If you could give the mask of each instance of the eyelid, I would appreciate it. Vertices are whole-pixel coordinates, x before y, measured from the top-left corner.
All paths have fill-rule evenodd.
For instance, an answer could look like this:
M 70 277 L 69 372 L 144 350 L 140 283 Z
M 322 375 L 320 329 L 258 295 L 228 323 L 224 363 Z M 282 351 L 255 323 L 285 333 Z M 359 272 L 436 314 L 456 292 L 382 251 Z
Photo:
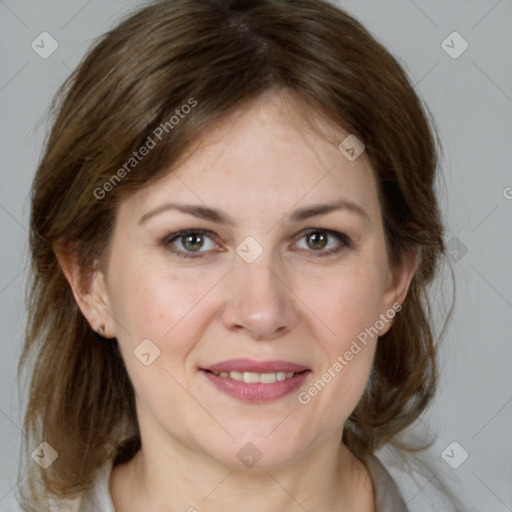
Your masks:
M 313 228 L 307 228 L 299 232 L 298 237 L 299 240 L 305 236 L 309 234 L 317 232 L 326 233 L 331 236 L 340 240 L 348 245 L 352 244 L 352 240 L 346 233 L 332 229 L 325 228 L 319 227 Z
M 332 248 L 328 250 L 321 250 L 291 249 L 295 251 L 303 251 L 308 252 L 310 257 L 327 257 L 341 252 L 344 248 L 348 248 L 352 247 L 352 241 L 350 237 L 344 233 L 336 230 L 318 227 L 304 229 L 298 232 L 295 238 L 294 245 L 298 241 L 310 234 L 318 232 L 327 234 L 328 236 L 339 240 L 341 247 L 337 248 Z M 208 237 L 215 243 L 216 234 L 212 231 L 208 229 L 198 228 L 188 228 L 171 233 L 164 237 L 161 242 L 163 246 L 173 254 L 185 258 L 193 258 L 208 257 L 212 251 L 203 251 L 191 252 L 171 249 L 172 243 L 190 234 L 200 234 Z M 222 253 L 223 249 L 214 251 Z
M 216 234 L 212 231 L 207 229 L 199 228 L 188 228 L 171 233 L 164 237 L 161 242 L 164 247 L 168 249 L 172 253 L 179 256 L 187 257 L 192 258 L 196 257 L 195 254 L 205 254 L 210 251 L 204 251 L 190 252 L 170 249 L 174 241 L 179 240 L 190 234 L 200 234 L 206 236 L 211 239 L 215 243 Z M 215 251 L 220 253 L 220 250 Z
M 353 243 L 351 238 L 343 232 L 326 228 L 316 227 L 314 228 L 308 228 L 300 232 L 297 237 L 297 241 L 299 241 L 308 235 L 317 232 L 322 233 L 326 233 L 328 237 L 337 239 L 341 245 L 327 250 L 322 250 L 316 251 L 312 249 L 309 250 L 305 249 L 292 249 L 295 250 L 305 251 L 308 257 L 325 257 L 334 256 L 346 249 L 352 248 Z

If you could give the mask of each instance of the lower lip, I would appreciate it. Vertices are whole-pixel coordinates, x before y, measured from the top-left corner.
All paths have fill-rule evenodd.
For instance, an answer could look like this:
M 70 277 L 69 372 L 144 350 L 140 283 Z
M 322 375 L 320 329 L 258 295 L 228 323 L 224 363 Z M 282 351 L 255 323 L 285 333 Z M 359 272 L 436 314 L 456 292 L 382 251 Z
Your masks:
M 237 381 L 228 377 L 220 377 L 208 371 L 201 370 L 212 383 L 221 391 L 231 396 L 240 400 L 252 403 L 270 402 L 281 398 L 297 390 L 303 383 L 311 371 L 306 371 L 295 374 L 290 378 L 272 383 L 246 383 L 242 381 Z

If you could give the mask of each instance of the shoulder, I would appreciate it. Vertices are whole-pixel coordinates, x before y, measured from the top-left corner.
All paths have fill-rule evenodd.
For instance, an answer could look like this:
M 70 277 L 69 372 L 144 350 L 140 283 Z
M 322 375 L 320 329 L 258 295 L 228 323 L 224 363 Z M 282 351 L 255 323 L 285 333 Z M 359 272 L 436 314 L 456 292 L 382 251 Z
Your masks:
M 49 499 L 49 512 L 115 512 L 109 489 L 109 482 L 113 464 L 113 459 L 109 458 L 96 472 L 92 487 L 88 491 L 84 491 L 74 499 L 60 500 Z
M 463 512 L 462 503 L 454 491 L 450 488 L 448 483 L 451 477 L 443 467 L 434 460 L 427 450 L 416 453 L 408 453 L 388 444 L 376 452 L 373 457 L 385 470 L 398 490 L 406 505 L 406 512 Z
M 389 444 L 381 448 L 373 455 L 369 455 L 365 460 L 371 475 L 375 490 L 377 503 L 379 512 L 396 512 L 397 507 L 402 512 L 461 512 L 465 510 L 459 498 L 447 486 L 448 475 L 442 466 L 437 466 L 428 453 L 416 454 L 404 452 Z M 113 465 L 112 456 L 96 472 L 93 486 L 75 499 L 56 502 L 50 499 L 50 512 L 115 512 L 109 488 L 109 483 Z
M 111 457 L 97 470 L 93 486 L 89 491 L 83 493 L 80 500 L 80 505 L 76 512 L 115 512 L 109 488 L 109 482 L 113 464 L 113 457 Z

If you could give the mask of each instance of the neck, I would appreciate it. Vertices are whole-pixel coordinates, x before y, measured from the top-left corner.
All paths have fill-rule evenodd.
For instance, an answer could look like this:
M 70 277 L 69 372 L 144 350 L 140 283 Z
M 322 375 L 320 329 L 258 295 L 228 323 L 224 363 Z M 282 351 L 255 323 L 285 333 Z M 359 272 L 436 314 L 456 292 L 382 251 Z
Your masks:
M 178 443 L 168 443 L 163 451 L 157 442 L 142 443 L 142 447 L 130 462 L 114 469 L 111 481 L 111 489 L 115 507 L 120 512 L 129 512 L 133 510 L 168 512 L 179 510 L 191 512 L 236 510 L 256 512 L 295 512 L 307 510 L 320 510 L 360 512 L 374 512 L 374 503 L 372 483 L 364 466 L 340 440 L 342 433 L 338 433 L 300 460 L 286 466 L 268 469 L 231 469 L 202 454 L 189 450 Z

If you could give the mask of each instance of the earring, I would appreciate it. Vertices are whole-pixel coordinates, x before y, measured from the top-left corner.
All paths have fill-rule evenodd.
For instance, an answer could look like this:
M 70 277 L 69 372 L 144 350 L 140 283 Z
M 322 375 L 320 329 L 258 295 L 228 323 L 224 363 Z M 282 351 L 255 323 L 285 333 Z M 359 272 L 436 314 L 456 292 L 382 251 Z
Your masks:
M 105 325 L 101 324 L 98 329 L 97 331 L 99 335 L 103 337 L 104 335 L 104 326 Z

